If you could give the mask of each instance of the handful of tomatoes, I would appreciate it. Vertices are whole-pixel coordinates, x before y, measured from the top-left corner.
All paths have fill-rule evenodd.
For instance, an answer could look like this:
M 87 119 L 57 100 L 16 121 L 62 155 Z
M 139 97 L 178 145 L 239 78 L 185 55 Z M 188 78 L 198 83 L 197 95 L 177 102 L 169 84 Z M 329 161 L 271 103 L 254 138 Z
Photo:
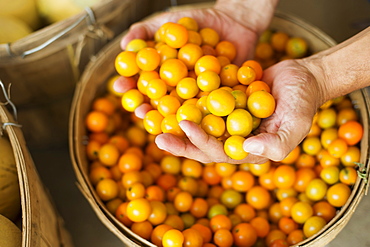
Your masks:
M 241 160 L 248 155 L 242 148 L 243 141 L 253 130 L 257 128 L 262 118 L 268 118 L 275 110 L 275 99 L 270 93 L 270 88 L 265 82 L 261 81 L 263 71 L 261 65 L 255 60 L 245 61 L 240 67 L 232 63 L 237 53 L 235 46 L 231 42 L 220 39 L 219 35 L 214 29 L 208 28 L 199 29 L 196 20 L 184 16 L 177 23 L 169 22 L 164 24 L 156 32 L 154 41 L 146 41 L 139 39 L 132 40 L 122 52 L 116 56 L 115 65 L 117 72 L 127 80 L 135 81 L 136 85 L 122 96 L 122 105 L 128 111 L 133 111 L 144 103 L 150 104 L 152 108 L 144 117 L 144 125 L 148 133 L 155 135 L 162 133 L 170 133 L 180 137 L 185 136 L 178 123 L 183 120 L 188 120 L 196 123 L 208 134 L 214 136 L 224 143 L 225 153 L 233 159 Z
M 174 156 L 158 148 L 153 139 L 161 132 L 184 136 L 178 125 L 178 119 L 187 119 L 199 123 L 206 132 L 224 140 L 230 135 L 245 138 L 250 131 L 258 127 L 259 119 L 267 116 L 256 116 L 248 105 L 248 99 L 260 92 L 268 92 L 270 88 L 256 78 L 249 84 L 238 77 L 249 73 L 259 79 L 262 72 L 256 61 L 250 60 L 239 68 L 231 63 L 233 57 L 215 45 L 212 50 L 209 44 L 196 43 L 199 58 L 185 62 L 179 57 L 194 58 L 185 54 L 184 47 L 192 46 L 192 33 L 202 41 L 202 30 L 194 31 L 188 28 L 188 42 L 180 48 L 174 48 L 160 41 L 133 40 L 124 52 L 117 56 L 118 64 L 122 55 L 132 56 L 131 63 L 138 67 L 124 77 L 136 87 L 123 94 L 115 91 L 112 84 L 120 77 L 116 74 L 108 81 L 106 94 L 96 97 L 86 118 L 86 127 L 88 131 L 88 141 L 86 147 L 86 155 L 89 162 L 88 176 L 98 196 L 105 204 L 108 211 L 135 234 L 137 241 L 150 241 L 152 245 L 165 247 L 186 246 L 215 247 L 220 246 L 256 246 L 277 247 L 297 244 L 318 233 L 329 223 L 346 203 L 357 180 L 358 163 L 360 159 L 359 143 L 364 132 L 356 110 L 347 96 L 330 100 L 320 108 L 315 117 L 309 135 L 280 163 L 269 161 L 263 164 L 244 164 L 215 163 L 203 164 L 194 160 Z M 137 61 L 140 51 L 159 54 L 159 65 L 145 65 L 154 70 L 143 70 Z M 133 111 L 146 101 L 156 110 L 149 111 L 143 120 L 136 117 Z M 198 72 L 202 66 L 196 62 L 206 58 L 205 65 L 220 64 L 220 72 L 209 70 Z M 210 96 L 214 100 L 226 98 L 232 102 L 218 107 L 207 100 Z M 208 30 L 204 38 L 217 37 L 213 31 Z M 176 84 L 170 74 L 182 76 Z M 184 26 L 196 23 L 186 17 Z M 227 128 L 228 121 L 233 122 L 233 128 Z M 243 127 L 238 125 L 243 118 Z M 188 68 L 192 63 L 193 69 Z

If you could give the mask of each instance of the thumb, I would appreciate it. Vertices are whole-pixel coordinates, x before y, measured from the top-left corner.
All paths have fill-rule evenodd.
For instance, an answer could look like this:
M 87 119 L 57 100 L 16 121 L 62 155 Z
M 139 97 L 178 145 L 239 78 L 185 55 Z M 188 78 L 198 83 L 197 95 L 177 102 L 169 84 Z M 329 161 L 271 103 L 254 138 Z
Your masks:
M 148 19 L 136 23 L 131 26 L 129 30 L 126 34 L 122 39 L 120 45 L 122 49 L 125 49 L 127 45 L 131 40 L 136 39 L 145 39 L 143 40 L 153 39 L 156 31 L 160 28 L 161 25 L 167 22 L 174 21 L 178 19 L 177 15 L 173 13 L 166 12 L 157 15 Z
M 136 39 L 141 39 L 145 40 L 151 38 L 152 36 L 153 35 L 149 33 L 150 31 L 148 27 L 143 23 L 136 23 L 130 27 L 130 29 L 126 35 L 121 39 L 120 45 L 122 50 L 125 50 L 127 45 L 131 40 Z
M 262 133 L 255 136 L 250 137 L 245 140 L 243 144 L 243 149 L 251 154 L 264 157 L 269 159 L 273 161 L 280 161 L 284 159 L 299 143 L 296 144 L 296 145 L 291 142 L 289 142 L 284 138 L 283 138 L 277 134 L 267 133 Z

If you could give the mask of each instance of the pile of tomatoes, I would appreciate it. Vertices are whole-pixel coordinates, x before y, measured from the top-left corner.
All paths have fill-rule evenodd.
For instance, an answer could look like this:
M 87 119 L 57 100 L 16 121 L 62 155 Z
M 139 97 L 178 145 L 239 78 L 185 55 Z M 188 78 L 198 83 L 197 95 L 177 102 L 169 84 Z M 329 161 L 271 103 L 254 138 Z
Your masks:
M 254 60 L 245 61 L 240 67 L 232 63 L 237 51 L 233 43 L 225 40 L 220 40 L 219 34 L 212 28 L 205 28 L 199 29 L 196 20 L 184 16 L 177 23 L 169 22 L 164 24 L 157 30 L 154 41 L 145 41 L 141 39 L 135 39 L 128 43 L 126 49 L 117 55 L 115 62 L 116 70 L 126 81 L 134 86 L 122 96 L 122 105 L 128 111 L 132 112 L 144 104 L 152 109 L 144 116 L 144 127 L 150 134 L 171 133 L 181 138 L 185 136 L 178 123 L 183 120 L 191 121 L 202 127 L 206 133 L 215 137 L 224 143 L 224 149 L 227 155 L 234 159 L 240 160 L 249 155 L 242 149 L 242 144 L 246 137 L 259 125 L 261 118 L 268 118 L 275 111 L 275 99 L 270 93 L 270 88 L 265 82 L 261 81 L 263 71 L 261 65 Z
M 238 82 L 235 86 L 231 83 L 209 91 L 203 90 L 176 90 L 180 82 L 175 85 L 166 85 L 166 91 L 162 98 L 172 96 L 166 105 L 170 108 L 178 101 L 176 111 L 164 116 L 161 111 L 166 112 L 157 99 L 148 97 L 160 91 L 156 81 L 164 80 L 153 65 L 154 70 L 148 71 L 140 69 L 128 77 L 138 87 L 131 89 L 132 94 L 142 96 L 143 102 L 134 97 L 131 103 L 125 100 L 125 94 L 115 92 L 113 83 L 122 76 L 114 75 L 107 83 L 107 92 L 93 100 L 90 111 L 86 117 L 86 127 L 88 131 L 88 142 L 86 146 L 86 154 L 89 161 L 88 176 L 98 196 L 105 204 L 110 213 L 126 227 L 136 234 L 141 241 L 148 241 L 156 246 L 172 247 L 177 246 L 225 247 L 230 246 L 256 246 L 277 247 L 297 244 L 319 232 L 334 217 L 350 196 L 352 187 L 358 178 L 357 172 L 360 159 L 359 143 L 363 134 L 363 128 L 356 110 L 347 96 L 330 100 L 320 108 L 315 117 L 309 135 L 280 163 L 269 161 L 263 164 L 244 163 L 239 165 L 224 163 L 215 163 L 203 164 L 197 161 L 174 156 L 158 148 L 153 140 L 160 131 L 181 135 L 178 127 L 170 126 L 177 121 L 177 113 L 182 106 L 191 106 L 190 113 L 199 108 L 201 117 L 200 124 L 211 114 L 205 111 L 204 103 L 199 103 L 203 98 L 223 87 L 222 95 L 232 95 L 237 106 L 237 95 L 245 93 L 250 97 L 248 90 L 253 83 L 245 85 Z M 150 125 L 148 119 L 138 119 L 133 110 L 148 99 L 155 110 L 151 111 L 161 119 L 161 125 L 153 119 L 154 124 Z M 239 70 L 221 55 L 203 55 L 212 48 L 198 44 L 203 53 L 198 60 L 204 57 L 219 61 L 226 60 L 217 74 L 223 82 L 223 70 Z M 169 58 L 170 51 L 177 50 L 177 57 L 182 49 L 162 44 L 156 50 L 160 55 L 160 70 L 167 61 L 180 64 L 179 58 Z M 154 51 L 155 42 L 136 40 L 127 47 L 139 57 L 139 50 Z M 187 73 L 182 80 L 186 80 L 183 85 L 196 83 L 196 77 L 188 76 L 194 73 L 186 66 Z M 252 115 L 251 130 L 258 126 L 254 121 L 259 118 Z M 256 63 L 252 60 L 251 64 L 243 68 L 252 71 Z M 217 128 L 211 130 L 219 133 L 219 137 L 225 134 Z M 232 116 L 233 112 L 244 109 L 245 107 L 234 109 L 228 117 Z M 169 71 L 174 70 L 177 66 L 171 65 Z M 182 94 L 187 95 L 188 99 L 180 98 Z M 242 118 L 242 113 L 234 118 Z M 166 52 L 160 54 L 161 48 Z
M 278 31 L 269 29 L 265 31 L 261 35 L 255 50 L 255 59 L 260 63 L 263 68 L 266 68 L 280 61 L 287 59 L 294 59 L 301 58 L 305 56 L 310 55 L 310 52 L 307 41 L 301 37 L 293 36 L 288 35 L 286 32 Z

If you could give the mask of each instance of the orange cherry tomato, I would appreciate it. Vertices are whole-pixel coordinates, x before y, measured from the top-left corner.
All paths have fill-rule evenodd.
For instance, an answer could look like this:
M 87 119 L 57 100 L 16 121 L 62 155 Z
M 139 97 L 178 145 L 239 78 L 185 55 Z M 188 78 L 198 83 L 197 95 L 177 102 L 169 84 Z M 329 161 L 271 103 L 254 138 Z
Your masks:
M 173 229 L 172 227 L 166 224 L 161 224 L 155 227 L 154 228 L 151 234 L 150 241 L 157 246 L 163 246 L 162 243 L 163 236 L 168 230 Z
M 184 241 L 183 246 L 186 247 L 197 246 L 201 246 L 203 243 L 203 238 L 201 234 L 198 230 L 190 228 L 187 228 L 182 232 L 184 237 Z
M 276 105 L 274 97 L 269 93 L 265 91 L 256 91 L 251 94 L 248 98 L 247 103 L 248 109 L 253 116 L 260 118 L 266 118 L 272 115 L 275 110 L 275 105 Z
M 151 213 L 152 209 L 150 203 L 147 199 L 143 198 L 139 198 L 133 200 L 128 203 L 127 208 L 127 216 L 131 221 L 136 222 L 142 222 L 148 219 Z
M 219 35 L 216 30 L 215 30 L 211 28 L 207 27 L 199 30 L 199 34 L 201 35 L 202 39 L 202 44 L 209 45 L 212 47 L 214 47 L 219 43 L 219 39 L 220 39 Z
M 335 207 L 340 207 L 344 205 L 347 201 L 351 193 L 351 190 L 348 185 L 347 185 L 343 183 L 338 183 L 329 187 L 327 191 L 327 199 L 329 203 Z
M 234 44 L 229 41 L 224 40 L 217 43 L 215 48 L 217 56 L 224 56 L 226 57 L 232 62 L 236 56 L 236 48 Z
M 221 70 L 221 65 L 219 61 L 215 56 L 209 55 L 205 55 L 200 58 L 199 58 L 195 64 L 194 69 L 194 70 L 197 76 L 198 75 L 202 72 L 209 70 L 219 74 Z
M 241 109 L 236 109 L 230 113 L 227 117 L 226 124 L 226 128 L 229 134 L 231 135 L 235 135 L 244 137 L 248 136 L 251 132 L 253 127 L 253 121 L 252 116 L 247 110 Z
M 288 165 L 279 165 L 276 169 L 273 176 L 273 181 L 276 187 L 279 188 L 291 188 L 294 184 L 296 175 L 295 170 L 292 166 Z
M 171 24 L 167 25 L 164 34 L 164 42 L 168 45 L 173 48 L 180 48 L 186 44 L 188 40 L 188 32 L 186 28 L 182 25 L 177 23 L 169 23 Z
M 184 242 L 184 236 L 182 232 L 180 230 L 176 229 L 170 229 L 164 233 L 162 240 L 162 243 L 163 247 L 182 247 Z
M 271 196 L 269 191 L 265 188 L 261 186 L 254 186 L 246 192 L 246 201 L 257 210 L 266 209 L 270 204 L 271 200 Z
M 226 116 L 228 115 L 234 110 L 235 106 L 235 99 L 231 92 L 229 92 L 226 90 L 220 88 L 210 92 L 210 93 L 207 97 L 207 109 L 213 114 L 217 116 Z
M 169 86 L 176 86 L 180 80 L 184 78 L 188 75 L 188 71 L 187 67 L 184 62 L 178 59 L 167 59 L 160 67 L 159 74 L 161 79 L 165 81 Z
M 198 45 L 193 43 L 187 43 L 187 44 L 181 47 L 178 52 L 178 59 L 184 62 L 185 65 L 187 66 L 188 70 L 193 70 L 196 62 L 203 56 L 203 52 L 202 48 Z
M 352 120 L 341 125 L 338 130 L 338 136 L 346 141 L 348 145 L 352 146 L 358 143 L 359 143 L 362 138 L 363 134 L 363 127 L 358 121 Z
M 201 121 L 201 127 L 206 133 L 215 137 L 219 137 L 223 135 L 225 133 L 226 127 L 224 119 L 222 117 L 213 115 L 214 114 L 209 114 L 205 116 L 204 116 Z
M 256 217 L 250 220 L 250 224 L 253 226 L 256 231 L 257 237 L 263 238 L 267 236 L 267 235 L 270 230 L 270 224 L 267 219 L 259 216 Z
M 139 68 L 144 71 L 153 71 L 159 66 L 161 58 L 159 54 L 156 49 L 150 47 L 146 47 L 141 49 L 137 52 L 136 59 L 136 63 Z
M 237 76 L 237 73 L 239 68 L 237 65 L 233 64 L 228 64 L 224 66 L 222 66 L 220 73 L 221 85 L 226 86 L 233 87 L 239 84 Z
M 121 75 L 126 77 L 130 77 L 138 73 L 140 70 L 136 62 L 136 58 L 137 54 L 136 52 L 128 51 L 123 51 L 117 55 L 115 61 L 115 67 L 117 72 Z
M 159 111 L 157 110 L 150 110 L 150 111 L 146 113 L 143 120 L 144 124 L 144 127 L 148 133 L 155 135 L 162 133 L 161 125 L 163 118 L 163 117 Z
M 234 245 L 237 246 L 243 247 L 252 246 L 256 243 L 257 239 L 257 232 L 253 226 L 249 223 L 243 222 L 238 224 L 232 229 L 232 233 L 234 240 Z
M 307 202 L 297 201 L 292 207 L 291 212 L 291 216 L 295 222 L 296 222 L 299 224 L 303 224 L 309 218 L 313 215 L 313 210 L 312 206 L 308 203 Z
M 213 236 L 213 242 L 218 246 L 230 247 L 233 245 L 234 241 L 233 235 L 232 234 L 229 230 L 222 228 L 216 231 Z

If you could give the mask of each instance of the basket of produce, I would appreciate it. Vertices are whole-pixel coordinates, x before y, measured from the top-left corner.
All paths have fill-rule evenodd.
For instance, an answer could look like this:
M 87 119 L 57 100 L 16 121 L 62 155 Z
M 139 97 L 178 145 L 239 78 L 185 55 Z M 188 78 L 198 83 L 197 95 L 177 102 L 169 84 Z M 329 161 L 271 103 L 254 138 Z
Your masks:
M 121 35 L 101 50 L 95 61 L 88 65 L 76 89 L 70 116 L 70 153 L 80 189 L 102 222 L 125 244 L 131 246 L 268 246 L 283 241 L 293 246 L 323 246 L 331 241 L 347 223 L 367 189 L 366 175 L 368 171 L 368 130 L 362 126 L 368 126 L 368 93 L 364 89 L 329 101 L 320 108 L 310 134 L 281 162 L 267 162 L 263 164 L 240 164 L 218 163 L 204 164 L 197 161 L 175 156 L 159 149 L 153 141 L 158 133 L 171 133 L 180 137 L 184 134 L 178 126 L 178 122 L 185 119 L 199 123 L 206 132 L 219 138 L 226 147 L 232 147 L 232 143 L 226 144 L 237 130 L 227 129 L 228 134 L 224 136 L 225 119 L 216 116 L 230 116 L 232 111 L 224 108 L 221 113 L 211 104 L 218 99 L 234 98 L 233 104 L 249 124 L 249 132 L 258 126 L 259 119 L 269 116 L 251 112 L 246 114 L 243 109 L 243 95 L 248 93 L 248 100 L 262 93 L 272 106 L 275 100 L 265 85 L 259 85 L 264 90 L 254 90 L 243 84 L 242 78 L 230 87 L 231 80 L 221 76 L 222 68 L 233 65 L 220 66 L 223 60 L 214 56 L 201 54 L 193 64 L 179 53 L 176 58 L 161 61 L 162 57 L 153 54 L 162 47 L 147 41 L 140 41 L 122 52 L 120 46 Z M 270 48 L 269 40 L 276 32 L 290 38 L 298 38 L 307 48 L 302 56 L 315 53 L 335 45 L 334 41 L 318 29 L 294 17 L 281 13 L 275 13 L 269 31 L 261 37 L 261 44 L 257 45 L 255 60 L 248 60 L 247 73 L 253 68 L 254 80 L 258 81 L 258 72 L 284 58 L 282 51 L 259 52 L 262 46 Z M 328 155 L 327 146 L 343 124 L 349 129 L 352 123 L 357 128 L 360 137 L 342 158 L 331 159 Z M 126 76 L 129 83 L 135 83 L 136 87 L 123 94 L 116 92 L 112 86 L 119 74 Z M 135 51 L 140 56 L 150 55 L 154 64 L 153 71 L 138 62 L 131 68 L 128 62 Z M 134 108 L 146 101 L 154 107 L 140 120 L 133 114 Z M 330 113 L 335 113 L 338 117 L 326 135 L 321 121 Z M 202 76 L 205 81 L 207 77 L 220 78 L 222 84 L 213 85 L 197 80 Z M 323 142 L 320 154 L 311 152 L 310 143 Z M 177 67 L 173 75 L 181 77 L 175 87 L 171 82 L 171 67 Z M 204 67 L 218 62 L 220 70 L 209 73 Z M 238 159 L 245 154 L 224 148 L 227 154 Z M 188 73 L 188 65 L 194 67 L 194 73 Z M 217 91 L 221 85 L 227 90 Z
M 68 133 L 68 116 L 75 85 L 86 65 L 106 43 L 125 30 L 134 22 L 149 14 L 150 8 L 141 8 L 153 4 L 146 0 L 138 0 L 134 1 L 126 0 L 55 1 L 43 0 L 23 0 L 7 1 L 0 1 L 0 24 L 2 28 L 0 32 L 0 77 L 5 85 L 12 83 L 13 101 L 18 107 L 19 122 L 28 124 L 23 127 L 23 132 L 30 147 L 41 148 L 66 144 Z
M 4 92 L 6 101 L 2 102 L 0 106 L 0 122 L 1 126 L 0 137 L 0 223 L 0 245 L 12 247 L 19 246 L 25 247 L 40 246 L 64 246 L 69 247 L 73 246 L 69 233 L 64 226 L 64 222 L 57 211 L 53 202 L 42 182 L 39 177 L 32 159 L 28 151 L 22 132 L 22 128 L 8 111 L 10 109 L 12 113 L 16 116 L 16 112 L 14 106 L 7 96 L 5 89 L 1 82 L 1 93 Z

